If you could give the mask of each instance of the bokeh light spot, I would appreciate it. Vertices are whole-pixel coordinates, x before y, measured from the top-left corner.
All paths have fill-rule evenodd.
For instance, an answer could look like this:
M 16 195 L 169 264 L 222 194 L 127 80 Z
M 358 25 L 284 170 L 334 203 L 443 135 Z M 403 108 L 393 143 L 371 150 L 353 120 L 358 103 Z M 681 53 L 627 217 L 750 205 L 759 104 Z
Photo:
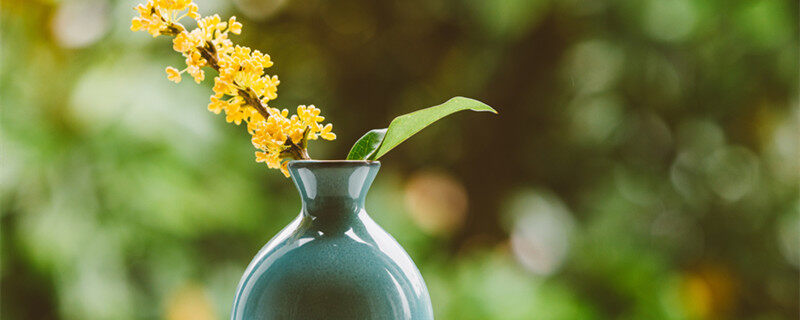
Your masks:
M 704 265 L 698 269 L 685 274 L 682 283 L 682 294 L 684 307 L 689 315 L 691 319 L 715 319 L 726 318 L 725 315 L 734 304 L 736 297 L 736 284 L 732 274 L 720 266 L 712 265 Z
M 79 48 L 88 46 L 96 42 L 104 35 L 108 32 L 110 25 L 109 21 L 110 9 L 106 0 L 80 0 L 78 1 L 63 1 L 58 7 L 53 17 L 50 25 L 53 36 L 61 46 L 68 48 Z
M 747 194 L 757 185 L 759 174 L 758 159 L 752 152 L 745 148 L 741 147 L 729 147 L 714 152 L 707 161 L 707 169 L 709 174 L 708 181 L 715 192 L 723 198 L 729 201 L 734 201 L 738 200 Z
M 166 305 L 166 313 L 165 318 L 168 320 L 210 320 L 215 319 L 215 315 L 212 304 L 207 294 L 203 288 L 195 284 L 186 284 L 178 289 L 169 296 Z
M 571 128 L 572 134 L 578 141 L 593 145 L 602 144 L 607 141 L 612 132 L 619 126 L 624 116 L 621 106 L 621 102 L 617 97 L 608 95 L 597 95 L 576 99 L 569 107 L 571 122 Z
M 234 0 L 233 2 L 239 10 L 241 12 L 250 19 L 257 20 L 262 20 L 274 15 L 280 11 L 290 0 Z
M 649 0 L 643 12 L 643 19 L 645 26 L 645 30 L 651 34 L 654 38 L 667 41 L 678 41 L 687 39 L 694 29 L 697 22 L 697 10 L 689 0 Z
M 545 276 L 551 274 L 558 270 L 566 258 L 570 247 L 570 239 L 573 229 L 574 222 L 570 212 L 560 199 L 551 194 L 529 190 L 514 196 L 510 201 L 509 209 L 506 214 L 508 222 L 512 225 L 511 236 L 511 248 L 514 255 L 524 268 L 535 274 Z
M 568 82 L 574 85 L 579 92 L 584 93 L 589 93 L 602 91 L 611 87 L 616 82 L 620 75 L 624 59 L 624 54 L 618 47 L 604 40 L 589 40 L 575 45 L 567 56 L 565 75 Z
M 405 204 L 413 220 L 419 227 L 432 234 L 448 233 L 461 225 L 465 216 L 468 204 L 468 199 L 466 191 L 462 184 L 449 175 L 441 172 L 433 172 L 425 171 L 414 174 L 409 180 L 405 189 Z

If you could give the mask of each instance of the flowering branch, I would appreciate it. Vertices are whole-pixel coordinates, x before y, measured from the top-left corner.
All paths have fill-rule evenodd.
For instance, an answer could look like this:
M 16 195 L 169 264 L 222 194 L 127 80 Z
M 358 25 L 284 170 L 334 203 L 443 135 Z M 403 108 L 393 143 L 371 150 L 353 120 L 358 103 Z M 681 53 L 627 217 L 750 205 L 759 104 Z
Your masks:
M 208 66 L 219 72 L 220 69 L 214 45 L 210 41 L 206 41 L 202 46 L 196 48 L 200 54 L 202 58 L 206 60 Z M 266 108 L 257 97 L 254 97 L 251 89 L 247 88 L 245 89 L 237 89 L 238 94 L 244 99 L 246 104 L 253 107 L 267 120 L 270 116 Z M 185 27 L 181 24 L 177 22 L 165 21 L 167 24 L 166 31 L 161 34 L 172 36 L 176 36 L 186 31 Z M 302 159 L 309 159 L 306 152 L 306 157 Z
M 321 137 L 326 140 L 335 139 L 331 124 L 321 125 L 324 117 L 320 116 L 321 111 L 313 106 L 298 106 L 296 115 L 288 116 L 288 111 L 269 107 L 268 102 L 277 98 L 277 86 L 280 82 L 276 76 L 268 76 L 263 72 L 273 64 L 268 55 L 246 47 L 235 45 L 228 37 L 229 33 L 240 34 L 242 26 L 233 16 L 225 23 L 216 15 L 200 18 L 197 5 L 190 0 L 149 0 L 135 8 L 141 15 L 132 20 L 131 30 L 144 30 L 155 37 L 161 35 L 173 36 L 173 49 L 185 56 L 187 67 L 182 70 L 171 67 L 166 69 L 169 79 L 177 83 L 181 81 L 181 74 L 188 73 L 199 83 L 204 80 L 205 75 L 202 67 L 208 66 L 219 72 L 214 81 L 214 93 L 208 106 L 209 110 L 216 113 L 225 112 L 227 121 L 237 124 L 246 123 L 248 132 L 252 135 L 251 143 L 257 148 L 256 161 L 265 163 L 271 168 L 279 168 L 288 177 L 287 159 L 310 159 L 307 152 L 307 142 Z M 189 31 L 178 21 L 187 16 L 196 20 L 198 27 Z

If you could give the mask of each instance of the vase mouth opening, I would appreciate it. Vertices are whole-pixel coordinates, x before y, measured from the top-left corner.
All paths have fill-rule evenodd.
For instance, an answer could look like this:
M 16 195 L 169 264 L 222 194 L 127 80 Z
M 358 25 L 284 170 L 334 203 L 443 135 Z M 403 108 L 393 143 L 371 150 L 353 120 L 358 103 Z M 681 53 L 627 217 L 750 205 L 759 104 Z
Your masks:
M 375 166 L 380 167 L 380 161 L 364 160 L 291 160 L 288 165 L 291 168 L 325 167 L 329 168 L 340 167 L 350 167 Z

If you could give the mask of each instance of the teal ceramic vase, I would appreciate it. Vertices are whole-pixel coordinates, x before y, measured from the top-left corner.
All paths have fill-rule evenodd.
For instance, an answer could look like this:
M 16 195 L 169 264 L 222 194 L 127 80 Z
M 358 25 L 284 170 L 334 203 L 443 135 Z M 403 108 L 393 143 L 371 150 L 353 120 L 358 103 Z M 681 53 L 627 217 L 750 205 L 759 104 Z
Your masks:
M 291 161 L 288 166 L 292 178 L 301 196 L 302 209 L 298 217 L 267 243 L 258 253 L 247 268 L 241 279 L 235 296 L 231 316 L 231 320 L 278 319 L 407 319 L 424 320 L 433 318 L 430 297 L 423 279 L 415 265 L 403 248 L 385 231 L 370 218 L 364 207 L 366 194 L 380 167 L 380 163 L 373 161 Z

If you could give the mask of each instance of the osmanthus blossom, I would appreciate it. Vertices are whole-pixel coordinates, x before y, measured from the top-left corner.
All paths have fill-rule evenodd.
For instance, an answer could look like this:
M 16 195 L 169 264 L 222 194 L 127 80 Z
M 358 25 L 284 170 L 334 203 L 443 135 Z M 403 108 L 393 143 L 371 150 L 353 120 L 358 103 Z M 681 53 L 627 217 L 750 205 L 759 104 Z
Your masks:
M 264 70 L 274 65 L 269 55 L 243 46 L 235 45 L 229 38 L 229 34 L 240 34 L 243 26 L 233 17 L 224 22 L 218 15 L 202 17 L 198 14 L 198 6 L 190 0 L 150 0 L 134 8 L 140 14 L 132 20 L 131 31 L 143 30 L 155 37 L 162 35 L 173 36 L 173 49 L 184 56 L 186 67 L 181 69 L 170 66 L 166 68 L 167 78 L 177 83 L 182 80 L 182 75 L 187 72 L 198 84 L 206 78 L 202 67 L 211 67 L 219 72 L 214 79 L 213 94 L 207 109 L 217 114 L 225 112 L 227 122 L 237 124 L 246 123 L 247 130 L 252 136 L 251 141 L 257 149 L 256 161 L 266 163 L 270 168 L 279 169 L 288 177 L 287 159 L 308 159 L 306 148 L 308 140 L 324 139 L 333 140 L 337 137 L 332 131 L 332 124 L 322 125 L 321 110 L 313 106 L 298 106 L 296 114 L 289 116 L 289 110 L 269 107 L 268 102 L 277 98 L 278 77 L 267 75 Z M 179 21 L 187 17 L 196 20 L 197 28 L 188 31 Z

